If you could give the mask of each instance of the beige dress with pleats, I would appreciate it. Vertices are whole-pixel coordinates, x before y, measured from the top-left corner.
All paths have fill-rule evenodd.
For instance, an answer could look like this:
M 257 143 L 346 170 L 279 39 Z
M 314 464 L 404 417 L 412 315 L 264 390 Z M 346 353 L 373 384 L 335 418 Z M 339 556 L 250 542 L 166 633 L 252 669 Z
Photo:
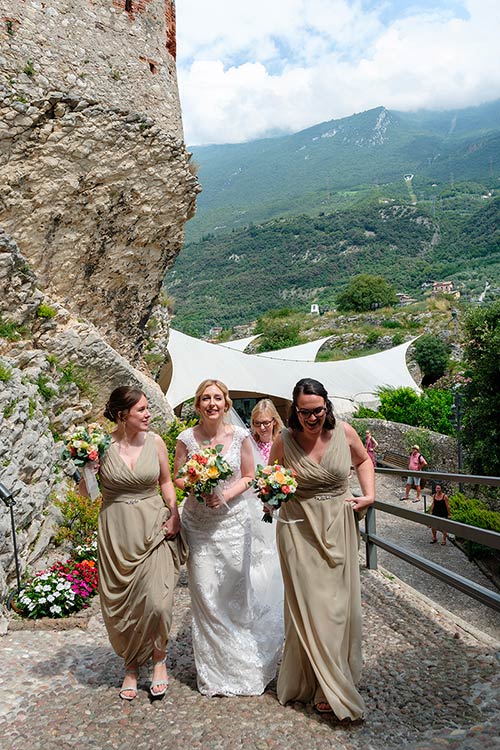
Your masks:
M 294 468 L 297 473 L 298 487 L 296 494 L 281 507 L 280 515 L 285 520 L 301 520 L 294 524 L 277 523 L 278 546 L 285 588 L 285 647 L 277 685 L 278 699 L 283 704 L 292 701 L 316 704 L 327 701 L 339 719 L 358 719 L 364 715 L 364 701 L 355 686 L 360 677 L 361 659 L 361 612 L 357 525 L 352 507 L 343 501 L 350 495 L 348 484 L 351 461 L 350 450 L 342 424 L 337 422 L 322 460 L 318 463 L 310 458 L 298 444 L 288 429 L 282 432 L 285 466 Z
M 112 443 L 101 460 L 100 471 L 102 498 L 98 529 L 98 560 L 100 601 L 104 620 L 113 649 L 128 664 L 135 662 L 140 666 L 152 656 L 154 643 L 161 651 L 167 642 L 172 618 L 173 594 L 179 572 L 180 538 L 166 541 L 162 527 L 170 513 L 158 491 L 159 463 L 154 435 L 148 433 L 134 470 L 130 469 L 120 455 L 116 444 Z

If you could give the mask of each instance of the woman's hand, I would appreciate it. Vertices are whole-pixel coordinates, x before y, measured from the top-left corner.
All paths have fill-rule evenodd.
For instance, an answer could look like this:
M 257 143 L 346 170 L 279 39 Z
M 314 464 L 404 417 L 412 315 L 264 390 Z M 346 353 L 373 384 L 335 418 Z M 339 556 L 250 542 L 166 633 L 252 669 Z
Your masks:
M 360 511 L 371 506 L 374 502 L 374 498 L 369 496 L 362 496 L 358 497 L 348 498 L 344 501 L 352 507 L 354 511 Z
M 202 497 L 204 498 L 206 506 L 213 509 L 218 509 L 226 505 L 224 494 L 221 490 L 220 492 L 202 493 Z
M 179 514 L 177 510 L 173 511 L 170 517 L 162 526 L 166 539 L 172 539 L 179 533 L 180 529 L 180 518 Z

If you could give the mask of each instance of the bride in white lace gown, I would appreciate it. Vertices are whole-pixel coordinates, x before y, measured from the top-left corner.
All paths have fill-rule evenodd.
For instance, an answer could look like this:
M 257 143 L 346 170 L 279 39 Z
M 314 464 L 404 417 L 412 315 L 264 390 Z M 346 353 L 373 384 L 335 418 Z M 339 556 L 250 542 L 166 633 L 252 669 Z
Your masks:
M 192 454 L 209 445 L 223 445 L 223 455 L 233 469 L 233 475 L 221 484 L 223 499 L 217 494 L 206 495 L 204 504 L 197 501 L 192 494 L 187 497 L 182 513 L 182 523 L 185 528 L 190 552 L 187 565 L 192 607 L 192 635 L 198 687 L 201 693 L 210 696 L 258 695 L 263 693 L 268 683 L 274 678 L 283 643 L 283 588 L 273 528 L 261 521 L 262 508 L 253 491 L 248 489 L 254 473 L 253 454 L 247 429 L 225 423 L 224 416 L 232 405 L 226 386 L 219 381 L 209 380 L 200 384 L 195 396 L 195 408 L 200 415 L 200 424 L 181 433 L 177 442 L 175 475 Z M 183 479 L 176 479 L 177 485 L 183 488 Z

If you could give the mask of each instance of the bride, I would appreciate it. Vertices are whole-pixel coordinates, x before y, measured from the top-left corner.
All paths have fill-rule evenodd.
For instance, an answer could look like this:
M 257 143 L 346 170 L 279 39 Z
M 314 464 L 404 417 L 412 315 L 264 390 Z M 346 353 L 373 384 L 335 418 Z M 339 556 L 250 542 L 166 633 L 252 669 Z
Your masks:
M 199 503 L 192 493 L 186 499 L 182 514 L 182 523 L 185 529 L 190 551 L 187 566 L 192 605 L 193 646 L 199 692 L 209 696 L 260 695 L 274 677 L 283 642 L 283 591 L 273 529 L 261 522 L 262 508 L 253 491 L 249 488 L 254 475 L 254 459 L 248 431 L 244 428 L 226 423 L 225 416 L 232 404 L 227 387 L 219 380 L 204 380 L 196 391 L 194 405 L 200 417 L 199 424 L 182 432 L 178 437 L 175 461 L 175 476 L 193 453 L 209 446 L 223 445 L 222 451 L 233 472 L 232 476 L 220 484 L 223 493 L 205 494 L 205 503 Z M 184 490 L 184 481 L 178 477 L 175 483 Z

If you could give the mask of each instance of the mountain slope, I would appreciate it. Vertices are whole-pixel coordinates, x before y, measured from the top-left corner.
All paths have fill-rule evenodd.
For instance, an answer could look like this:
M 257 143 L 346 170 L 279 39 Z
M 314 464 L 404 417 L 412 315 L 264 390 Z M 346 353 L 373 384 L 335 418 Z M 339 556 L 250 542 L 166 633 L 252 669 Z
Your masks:
M 197 216 L 186 226 L 186 241 L 192 241 L 210 233 L 226 233 L 236 228 L 282 215 L 292 215 L 300 211 L 313 214 L 343 207 L 372 194 L 380 185 L 393 184 L 392 197 L 402 197 L 407 194 L 403 175 L 414 174 L 413 185 L 425 198 L 432 182 L 449 183 L 459 180 L 497 180 L 500 164 L 500 101 L 454 112 L 428 112 L 406 113 L 390 111 L 380 107 L 342 119 L 319 124 L 292 135 L 240 144 L 199 147 L 193 147 L 194 158 L 200 165 L 199 175 L 203 190 L 198 200 Z

